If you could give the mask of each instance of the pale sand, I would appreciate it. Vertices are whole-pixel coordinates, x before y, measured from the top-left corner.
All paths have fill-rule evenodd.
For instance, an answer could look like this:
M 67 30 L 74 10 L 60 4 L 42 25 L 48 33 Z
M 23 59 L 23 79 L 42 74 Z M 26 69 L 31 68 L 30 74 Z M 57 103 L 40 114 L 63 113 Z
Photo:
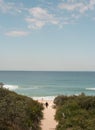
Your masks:
M 45 104 L 44 106 L 44 110 L 43 111 L 44 115 L 44 119 L 42 120 L 41 125 L 42 130 L 55 130 L 57 123 L 54 119 L 54 116 L 56 111 L 53 107 L 54 103 L 53 105 L 53 100 L 40 100 L 38 101 L 44 104 L 47 102 L 48 102 L 49 106 L 46 108 Z

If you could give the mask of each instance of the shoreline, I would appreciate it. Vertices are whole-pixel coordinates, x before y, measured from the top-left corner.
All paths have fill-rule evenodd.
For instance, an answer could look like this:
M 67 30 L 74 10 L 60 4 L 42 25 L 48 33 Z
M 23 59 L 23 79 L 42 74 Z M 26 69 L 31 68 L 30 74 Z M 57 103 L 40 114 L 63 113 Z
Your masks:
M 53 101 L 55 98 L 56 97 L 58 96 L 42 96 L 38 97 L 34 96 L 30 98 L 33 98 L 34 100 L 45 101 Z

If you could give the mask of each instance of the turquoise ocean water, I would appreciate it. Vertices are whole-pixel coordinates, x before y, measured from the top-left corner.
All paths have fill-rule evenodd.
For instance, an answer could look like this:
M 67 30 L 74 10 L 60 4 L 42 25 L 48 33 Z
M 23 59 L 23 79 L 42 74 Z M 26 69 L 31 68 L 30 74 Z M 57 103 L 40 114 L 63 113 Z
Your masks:
M 88 95 L 95 95 L 95 72 L 53 72 L 55 71 L 51 72 L 31 71 L 0 71 L 0 82 L 2 82 L 6 85 L 3 86 L 5 87 L 16 92 L 20 94 L 26 95 L 32 97 L 42 98 L 43 97 L 48 98 L 52 98 L 58 95 L 63 95 L 61 94 L 68 95 L 79 94 L 83 92 Z

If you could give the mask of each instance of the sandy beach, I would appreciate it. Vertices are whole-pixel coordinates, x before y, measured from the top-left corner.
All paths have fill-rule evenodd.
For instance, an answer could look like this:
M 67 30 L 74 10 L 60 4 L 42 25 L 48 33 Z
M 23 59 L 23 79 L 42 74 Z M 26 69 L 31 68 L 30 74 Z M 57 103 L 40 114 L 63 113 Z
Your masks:
M 41 123 L 41 126 L 42 130 L 55 130 L 57 123 L 54 119 L 54 116 L 56 111 L 53 107 L 54 103 L 53 105 L 53 100 L 39 100 L 39 102 L 43 103 L 44 107 L 43 114 L 44 112 L 44 117 Z M 49 105 L 48 106 L 47 108 L 45 105 L 45 104 L 47 101 Z

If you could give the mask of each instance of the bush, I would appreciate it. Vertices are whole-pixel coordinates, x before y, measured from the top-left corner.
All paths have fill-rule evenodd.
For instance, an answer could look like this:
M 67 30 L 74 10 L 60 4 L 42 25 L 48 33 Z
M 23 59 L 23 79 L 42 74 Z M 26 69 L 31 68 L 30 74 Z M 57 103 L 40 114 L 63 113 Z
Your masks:
M 40 130 L 40 122 L 43 117 L 43 113 L 42 112 L 43 108 L 42 104 L 39 103 L 28 97 L 19 95 L 14 92 L 12 92 L 6 89 L 2 88 L 0 88 L 0 130 Z
M 56 130 L 94 130 L 95 128 L 95 97 L 93 96 L 86 96 L 83 94 L 82 94 L 78 96 L 68 96 L 70 97 L 64 96 L 59 96 L 55 98 L 54 102 L 56 105 L 57 110 L 56 113 L 55 118 L 58 122 L 58 124 Z

